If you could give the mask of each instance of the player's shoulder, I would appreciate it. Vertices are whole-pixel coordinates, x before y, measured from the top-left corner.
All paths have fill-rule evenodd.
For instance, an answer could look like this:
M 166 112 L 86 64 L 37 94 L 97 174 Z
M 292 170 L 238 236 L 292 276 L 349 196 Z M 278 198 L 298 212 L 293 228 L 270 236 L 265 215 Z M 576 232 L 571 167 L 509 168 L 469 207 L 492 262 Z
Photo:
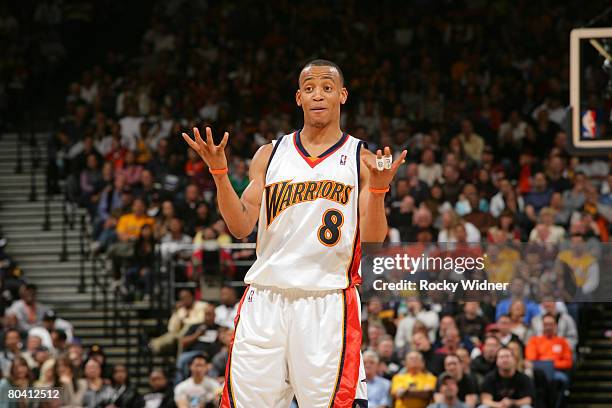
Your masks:
M 365 158 L 374 158 L 375 156 L 376 155 L 367 148 L 367 145 L 364 141 L 361 145 L 360 149 L 360 156 L 362 159 Z
M 360 160 L 362 164 L 369 163 L 373 165 L 375 164 L 376 156 L 374 153 L 369 150 L 366 142 L 362 142 L 361 144 L 360 142 Z
M 275 151 L 275 150 L 286 136 L 283 136 L 269 143 L 260 146 L 254 155 L 251 161 L 250 168 L 253 170 L 265 171 Z
M 288 133 L 287 135 L 283 135 L 274 140 L 259 147 L 254 156 L 253 160 L 259 159 L 267 162 L 274 153 L 275 149 L 276 149 L 287 139 L 292 136 Z
M 271 155 L 274 148 L 274 144 L 272 143 L 268 143 L 259 147 L 252 159 L 253 161 L 265 159 L 269 159 Z

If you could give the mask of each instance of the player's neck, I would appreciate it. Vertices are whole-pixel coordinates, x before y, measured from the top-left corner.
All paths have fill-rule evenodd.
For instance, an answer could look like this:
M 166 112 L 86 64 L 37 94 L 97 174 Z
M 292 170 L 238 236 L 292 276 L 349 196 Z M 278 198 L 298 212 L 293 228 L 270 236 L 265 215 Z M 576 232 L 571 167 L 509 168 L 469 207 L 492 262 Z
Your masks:
M 304 123 L 304 126 L 300 133 L 300 138 L 308 144 L 315 145 L 333 144 L 339 139 L 342 134 L 342 132 L 338 123 L 334 123 L 336 124 L 331 124 L 322 128 L 318 128 Z

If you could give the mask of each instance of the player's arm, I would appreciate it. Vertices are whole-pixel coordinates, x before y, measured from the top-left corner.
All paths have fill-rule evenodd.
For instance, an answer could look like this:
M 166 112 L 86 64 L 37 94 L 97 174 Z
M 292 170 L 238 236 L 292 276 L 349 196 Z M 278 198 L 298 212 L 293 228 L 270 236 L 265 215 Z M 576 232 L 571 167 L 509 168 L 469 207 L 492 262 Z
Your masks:
M 378 149 L 376 155 L 364 148 L 361 153 L 359 204 L 360 212 L 360 237 L 362 242 L 383 242 L 386 237 L 388 229 L 384 203 L 385 194 L 381 190 L 387 189 L 399 167 L 403 162 L 407 152 L 404 150 L 400 156 L 392 163 L 391 169 L 378 170 L 376 166 L 376 161 L 377 157 L 382 158 L 382 152 Z M 384 148 L 385 155 L 392 154 L 388 146 Z
M 251 233 L 258 219 L 265 179 L 265 172 L 272 150 L 272 144 L 261 146 L 251 162 L 249 171 L 250 183 L 243 193 L 242 197 L 238 197 L 230 182 L 227 172 L 213 175 L 217 190 L 218 207 L 225 222 L 231 234 L 237 238 L 244 238 Z M 211 129 L 206 127 L 206 142 L 201 138 L 198 129 L 194 128 L 195 141 L 188 135 L 183 132 L 183 137 L 190 147 L 196 151 L 212 171 L 227 169 L 227 161 L 224 151 L 229 136 L 226 131 L 220 145 L 214 145 Z
M 272 145 L 268 144 L 260 147 L 251 162 L 249 170 L 250 182 L 239 199 L 232 185 L 227 174 L 221 175 L 213 175 L 217 189 L 217 196 L 218 204 L 221 214 L 227 225 L 229 230 L 233 236 L 239 239 L 246 237 L 252 232 L 258 219 L 265 181 L 265 170 L 271 154 L 272 149 Z

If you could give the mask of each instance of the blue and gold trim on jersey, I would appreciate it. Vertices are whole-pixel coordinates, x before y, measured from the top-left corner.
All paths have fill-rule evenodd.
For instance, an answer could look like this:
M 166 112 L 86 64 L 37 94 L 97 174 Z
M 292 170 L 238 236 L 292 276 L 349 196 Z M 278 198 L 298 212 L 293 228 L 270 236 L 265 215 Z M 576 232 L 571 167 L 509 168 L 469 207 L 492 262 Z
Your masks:
M 314 156 L 307 152 L 307 151 L 303 145 L 300 136 L 301 130 L 297 130 L 294 134 L 293 140 L 295 148 L 308 165 L 312 168 L 324 161 L 326 158 L 331 156 L 335 152 L 341 148 L 349 139 L 349 135 L 344 132 L 338 141 L 324 152 L 318 156 Z

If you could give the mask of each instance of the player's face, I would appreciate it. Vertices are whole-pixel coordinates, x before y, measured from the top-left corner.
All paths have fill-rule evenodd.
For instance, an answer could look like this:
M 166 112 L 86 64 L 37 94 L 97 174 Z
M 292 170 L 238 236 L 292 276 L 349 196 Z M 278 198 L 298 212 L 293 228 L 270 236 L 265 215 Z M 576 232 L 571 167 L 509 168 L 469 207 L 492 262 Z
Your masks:
M 296 101 L 298 106 L 302 107 L 304 114 L 304 123 L 317 128 L 322 128 L 327 126 L 331 123 L 339 123 L 340 117 L 340 105 L 345 103 L 348 95 L 347 90 L 342 85 L 339 72 L 334 67 L 326 66 L 309 66 L 301 72 L 299 80 L 299 89 L 296 93 Z

